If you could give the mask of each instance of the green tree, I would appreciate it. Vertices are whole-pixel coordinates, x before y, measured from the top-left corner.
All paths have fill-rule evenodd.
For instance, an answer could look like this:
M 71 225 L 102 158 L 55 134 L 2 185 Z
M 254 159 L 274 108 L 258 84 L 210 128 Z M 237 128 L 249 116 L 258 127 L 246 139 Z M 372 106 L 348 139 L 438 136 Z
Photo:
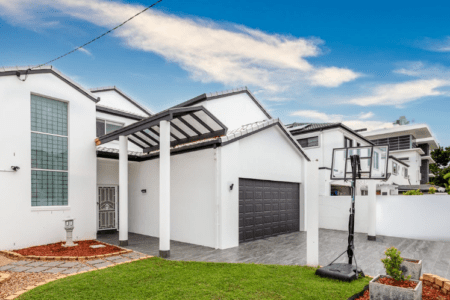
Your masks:
M 448 180 L 444 179 L 444 176 L 448 173 L 450 173 L 450 147 L 439 147 L 431 152 L 431 156 L 436 163 L 434 164 L 430 164 L 430 172 L 436 176 L 434 177 L 430 177 L 430 183 L 439 186 L 443 187 L 447 184 L 449 184 Z

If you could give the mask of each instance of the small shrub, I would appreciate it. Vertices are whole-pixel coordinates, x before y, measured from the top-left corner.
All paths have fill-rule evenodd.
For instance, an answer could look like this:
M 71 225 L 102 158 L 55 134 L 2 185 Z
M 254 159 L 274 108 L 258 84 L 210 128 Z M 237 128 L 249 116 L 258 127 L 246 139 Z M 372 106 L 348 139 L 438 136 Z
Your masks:
M 402 253 L 399 251 L 394 247 L 390 247 L 384 252 L 386 256 L 386 258 L 380 260 L 383 262 L 387 274 L 397 281 L 404 280 L 408 280 L 412 277 L 411 276 L 410 274 L 407 278 L 404 277 L 403 272 L 400 267 L 400 266 L 403 261 L 403 257 L 402 259 L 400 255 Z
M 403 193 L 403 195 L 423 195 L 423 193 L 418 189 L 416 190 L 411 190 Z
M 429 189 L 429 194 L 435 194 L 437 190 L 435 189 L 437 188 L 431 187 Z

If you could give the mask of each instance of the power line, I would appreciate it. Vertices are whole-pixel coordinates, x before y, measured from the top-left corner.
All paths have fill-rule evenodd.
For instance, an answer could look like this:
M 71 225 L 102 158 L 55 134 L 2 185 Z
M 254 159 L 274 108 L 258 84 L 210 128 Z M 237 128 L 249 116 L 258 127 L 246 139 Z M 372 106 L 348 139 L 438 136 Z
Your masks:
M 35 69 L 53 62 L 62 58 L 86 46 L 90 44 L 108 34 L 122 26 L 134 18 L 163 1 L 164 0 L 158 0 L 158 1 L 145 8 L 145 9 L 136 14 L 117 26 L 109 30 L 101 35 L 82 45 L 58 57 L 47 62 L 31 68 L 29 70 Z

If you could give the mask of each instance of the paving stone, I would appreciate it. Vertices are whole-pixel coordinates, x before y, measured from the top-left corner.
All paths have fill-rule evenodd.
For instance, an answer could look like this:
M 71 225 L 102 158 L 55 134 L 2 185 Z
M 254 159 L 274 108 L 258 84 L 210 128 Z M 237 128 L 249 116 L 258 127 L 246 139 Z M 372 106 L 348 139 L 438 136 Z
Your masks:
M 113 256 L 111 257 L 106 257 L 105 260 L 112 261 L 113 261 L 123 258 L 120 256 Z
M 95 268 L 87 266 L 85 267 L 84 267 L 78 270 L 78 272 L 90 271 L 91 270 Z
M 63 274 L 74 274 L 79 272 L 79 269 L 77 268 L 71 268 L 69 269 L 64 270 L 66 271 L 60 272 Z
M 43 265 L 47 263 L 44 261 L 41 262 L 34 262 L 32 263 L 27 265 L 27 266 L 34 267 L 38 267 Z
M 24 271 L 27 273 L 39 273 L 49 269 L 51 267 L 36 267 L 32 268 L 28 270 Z
M 1 267 L 0 266 L 0 271 L 6 271 L 8 270 L 16 267 L 16 265 L 12 264 L 7 264 L 9 265 L 5 265 Z
M 97 259 L 99 260 L 87 261 L 88 264 L 93 265 L 99 264 L 101 263 L 105 263 L 106 261 L 101 259 Z
M 105 263 L 97 264 L 96 263 L 95 268 L 99 268 L 114 265 L 110 262 L 103 262 Z
M 65 262 L 67 263 L 63 263 L 63 264 L 58 266 L 58 267 L 63 268 L 73 268 L 81 266 L 83 264 L 76 262 Z
M 32 261 L 28 261 L 22 260 L 24 261 L 19 261 L 15 263 L 13 263 L 17 266 L 22 266 L 32 263 Z
M 42 266 L 49 267 L 55 267 L 60 265 L 64 263 L 64 261 L 54 261 L 52 262 L 47 262 L 42 265 Z
M 130 258 L 126 258 L 124 257 L 117 260 L 113 261 L 112 262 L 116 264 L 119 263 L 130 261 L 132 260 Z
M 32 268 L 33 267 L 21 266 L 15 266 L 15 268 L 10 269 L 7 271 L 16 272 L 23 272 L 27 270 Z
M 68 269 L 66 268 L 53 268 L 43 271 L 45 273 L 49 273 L 53 274 L 60 273 Z

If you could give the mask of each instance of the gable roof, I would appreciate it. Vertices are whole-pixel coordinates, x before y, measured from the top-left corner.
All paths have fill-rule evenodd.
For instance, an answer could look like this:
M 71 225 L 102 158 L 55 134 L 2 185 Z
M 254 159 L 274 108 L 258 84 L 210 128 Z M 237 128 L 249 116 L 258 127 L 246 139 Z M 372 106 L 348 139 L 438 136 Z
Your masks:
M 205 93 L 186 101 L 174 106 L 174 108 L 181 107 L 185 107 L 197 104 L 198 102 L 208 101 L 224 97 L 244 93 L 246 93 L 262 111 L 268 118 L 268 119 L 272 119 L 272 117 L 262 105 L 251 92 L 247 87 L 243 87 L 239 88 L 213 93 Z
M 149 116 L 153 115 L 153 112 L 152 112 L 126 94 L 118 88 L 115 86 L 107 86 L 109 87 L 105 87 L 91 88 L 90 91 L 92 93 L 104 92 L 109 91 L 114 91 L 116 92 L 135 106 L 147 115 Z
M 294 123 L 286 125 L 286 126 L 292 135 L 301 134 L 325 130 L 327 129 L 340 128 L 354 135 L 363 140 L 371 145 L 374 145 L 374 143 L 365 137 L 345 125 L 341 123 Z
M 25 66 L 21 67 L 0 67 L 0 76 L 17 76 L 25 79 L 28 75 L 37 74 L 52 74 L 66 83 L 96 103 L 100 101 L 100 98 L 95 96 L 88 90 L 84 88 L 80 85 L 56 69 L 51 66 L 42 66 L 38 68 L 30 69 L 34 66 Z
M 278 118 L 266 121 L 262 121 L 245 125 L 230 131 L 221 136 L 209 137 L 201 140 L 197 140 L 177 145 L 171 147 L 171 155 L 181 154 L 183 153 L 226 145 L 247 137 L 259 132 L 270 128 L 277 125 L 282 131 L 305 158 L 308 161 L 310 161 L 309 157 L 304 152 L 299 144 L 291 135 Z M 159 149 L 157 149 L 148 153 L 128 151 L 129 160 L 136 161 L 144 161 L 154 159 L 159 157 Z M 119 158 L 119 149 L 107 148 L 102 145 L 97 147 L 97 156 L 99 157 L 115 159 Z

